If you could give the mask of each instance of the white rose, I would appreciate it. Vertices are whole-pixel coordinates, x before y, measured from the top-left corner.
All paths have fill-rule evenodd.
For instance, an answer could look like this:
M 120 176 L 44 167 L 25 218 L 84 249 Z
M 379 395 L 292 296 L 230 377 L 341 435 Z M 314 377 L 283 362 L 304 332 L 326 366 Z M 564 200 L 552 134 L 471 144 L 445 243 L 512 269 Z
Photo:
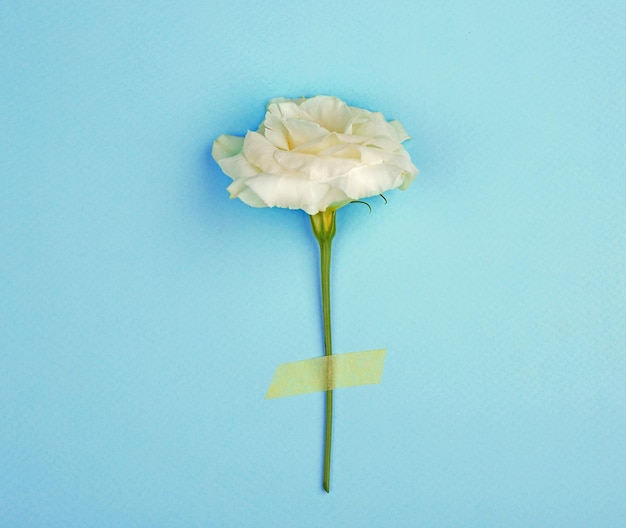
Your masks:
M 379 194 L 394 188 L 407 189 L 418 172 L 401 143 L 410 138 L 399 121 L 386 121 L 382 114 L 350 106 L 334 96 L 317 96 L 306 99 L 274 99 L 269 102 L 264 121 L 256 132 L 248 131 L 245 138 L 223 134 L 214 142 L 212 154 L 222 170 L 234 180 L 228 188 L 232 199 L 236 197 L 252 207 L 279 207 L 304 210 L 310 215 L 329 209 L 336 209 L 352 201 Z

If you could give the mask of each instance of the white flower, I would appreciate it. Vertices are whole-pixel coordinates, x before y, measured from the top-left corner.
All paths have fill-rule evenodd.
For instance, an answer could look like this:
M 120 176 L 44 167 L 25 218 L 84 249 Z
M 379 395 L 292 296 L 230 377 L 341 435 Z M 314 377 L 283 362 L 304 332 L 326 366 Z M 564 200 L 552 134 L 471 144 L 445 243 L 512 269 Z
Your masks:
M 245 138 L 223 134 L 214 142 L 212 154 L 222 169 L 233 181 L 228 188 L 232 199 L 236 197 L 252 207 L 280 207 L 303 210 L 312 215 L 328 209 L 336 209 L 352 201 L 379 194 L 394 188 L 407 189 L 418 172 L 401 143 L 410 138 L 398 121 L 386 121 L 382 114 L 350 106 L 334 96 L 317 96 L 307 99 L 274 99 L 269 102 L 264 121 L 256 132 L 248 131 Z

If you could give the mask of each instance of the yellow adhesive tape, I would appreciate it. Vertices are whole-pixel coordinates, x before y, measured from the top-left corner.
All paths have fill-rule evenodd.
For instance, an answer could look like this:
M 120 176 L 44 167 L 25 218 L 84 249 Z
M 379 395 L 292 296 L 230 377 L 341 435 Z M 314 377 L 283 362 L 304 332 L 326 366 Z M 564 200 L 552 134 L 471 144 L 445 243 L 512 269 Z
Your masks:
M 355 386 L 380 383 L 382 376 L 386 349 L 346 353 L 281 364 L 277 367 L 265 399 L 277 398 Z

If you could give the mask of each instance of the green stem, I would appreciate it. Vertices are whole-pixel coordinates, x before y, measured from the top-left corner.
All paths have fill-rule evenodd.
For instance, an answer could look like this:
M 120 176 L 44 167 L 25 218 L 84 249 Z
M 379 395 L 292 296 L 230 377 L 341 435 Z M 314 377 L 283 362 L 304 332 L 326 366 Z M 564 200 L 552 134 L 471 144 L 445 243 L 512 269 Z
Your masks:
M 332 356 L 332 349 L 331 318 L 330 311 L 330 269 L 332 240 L 336 232 L 335 217 L 335 210 L 321 212 L 311 216 L 312 229 L 320 247 L 320 260 L 322 307 L 324 331 L 325 356 Z M 332 426 L 333 390 L 326 390 L 326 399 L 325 436 L 323 487 L 328 494 L 330 490 L 330 473 Z M 327 380 L 332 381 L 332 364 L 329 360 L 328 365 Z

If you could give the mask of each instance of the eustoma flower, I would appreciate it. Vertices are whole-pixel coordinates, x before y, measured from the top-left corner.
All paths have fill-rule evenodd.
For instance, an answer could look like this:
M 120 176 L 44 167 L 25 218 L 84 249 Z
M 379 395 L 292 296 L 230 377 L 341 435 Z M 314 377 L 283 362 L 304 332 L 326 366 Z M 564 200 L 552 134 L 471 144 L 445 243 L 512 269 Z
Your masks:
M 418 172 L 401 143 L 409 138 L 399 121 L 386 121 L 382 114 L 352 107 L 335 97 L 319 96 L 307 99 L 273 99 L 268 105 L 264 121 L 256 132 L 249 131 L 244 138 L 222 134 L 214 143 L 213 156 L 225 173 L 234 180 L 228 188 L 232 198 L 237 197 L 252 207 L 279 207 L 304 210 L 310 215 L 338 208 L 354 200 L 377 195 L 394 188 L 407 189 Z
M 325 355 L 332 356 L 332 346 L 330 316 L 330 269 L 331 245 L 336 229 L 335 219 L 337 210 L 347 204 L 397 188 L 407 190 L 418 172 L 401 143 L 410 138 L 399 121 L 387 121 L 381 113 L 350 106 L 336 97 L 317 96 L 312 98 L 290 99 L 274 99 L 269 102 L 264 120 L 257 131 L 248 131 L 245 137 L 222 135 L 214 142 L 212 154 L 223 171 L 233 180 L 228 189 L 232 198 L 238 198 L 252 207 L 278 207 L 303 210 L 310 216 L 313 232 L 320 246 L 322 305 L 324 323 Z M 332 427 L 332 389 L 326 392 L 326 437 L 323 487 L 328 493 L 330 478 L 330 454 Z

